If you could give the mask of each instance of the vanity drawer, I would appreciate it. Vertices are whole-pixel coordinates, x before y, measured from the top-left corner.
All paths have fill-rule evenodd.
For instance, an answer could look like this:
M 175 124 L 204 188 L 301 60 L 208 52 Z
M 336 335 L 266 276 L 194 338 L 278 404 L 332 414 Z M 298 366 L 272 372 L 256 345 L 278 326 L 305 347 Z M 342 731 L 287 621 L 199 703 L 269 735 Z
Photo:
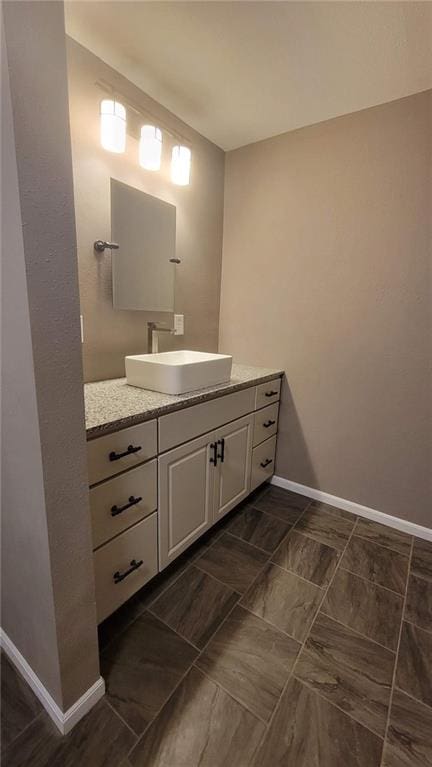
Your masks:
M 274 467 L 276 444 L 276 436 L 274 436 L 252 449 L 252 456 L 251 479 L 251 485 L 250 490 L 252 491 L 262 483 L 273 475 L 274 471 Z
M 263 384 L 258 385 L 256 388 L 256 392 L 255 409 L 262 408 L 280 399 L 281 378 L 277 378 Z
M 121 430 L 103 437 L 87 442 L 89 479 L 90 485 L 117 474 L 126 469 L 131 468 L 155 456 L 157 452 L 157 420 L 153 420 Z
M 90 490 L 90 503 L 92 523 L 93 547 L 96 548 L 100 546 L 157 509 L 157 461 L 153 460 L 116 477 L 108 480 Z
M 159 452 L 162 452 L 188 441 L 251 412 L 254 410 L 255 396 L 255 386 L 197 405 L 163 416 L 159 418 Z
M 154 513 L 97 550 L 94 554 L 94 562 L 96 593 L 96 602 L 98 623 L 104 620 L 157 573 L 158 569 L 157 550 L 157 513 Z M 137 563 L 143 561 L 141 565 L 125 575 Z M 115 573 L 118 577 L 125 576 L 117 582 L 114 577 Z
M 259 445 L 263 441 L 276 434 L 277 430 L 279 403 L 276 403 L 260 410 L 255 413 L 254 418 L 253 446 Z

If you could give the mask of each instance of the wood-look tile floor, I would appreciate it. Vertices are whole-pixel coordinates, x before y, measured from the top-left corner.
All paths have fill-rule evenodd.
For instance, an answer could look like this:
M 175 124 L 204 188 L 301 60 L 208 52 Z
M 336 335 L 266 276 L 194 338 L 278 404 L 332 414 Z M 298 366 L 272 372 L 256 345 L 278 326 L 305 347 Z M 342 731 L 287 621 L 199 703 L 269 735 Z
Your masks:
M 2 767 L 286 767 L 432 767 L 432 544 L 276 487 L 263 487 L 100 626 L 101 667 L 108 693 L 66 738 L 60 737 L 42 707 L 8 661 L 2 656 Z

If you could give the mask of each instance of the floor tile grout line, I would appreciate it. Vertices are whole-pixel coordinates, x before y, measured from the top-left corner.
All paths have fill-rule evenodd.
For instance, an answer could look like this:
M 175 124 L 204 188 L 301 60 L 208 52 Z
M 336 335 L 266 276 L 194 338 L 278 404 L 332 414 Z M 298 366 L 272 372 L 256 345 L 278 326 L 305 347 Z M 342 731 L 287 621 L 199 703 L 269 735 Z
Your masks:
M 234 694 L 224 687 L 224 685 L 218 681 L 216 682 L 208 673 L 198 666 L 196 664 L 196 659 L 193 664 L 197 671 L 200 673 L 213 684 L 218 687 L 227 695 L 245 710 L 266 727 L 268 723 L 261 716 L 251 710 L 244 702 L 239 700 Z
M 5 748 L 1 750 L 0 755 L 0 764 L 7 751 L 33 724 L 46 712 L 43 707 L 42 710 L 32 718 L 32 720 L 26 724 L 23 728 L 8 744 Z M 2 703 L 3 708 L 4 703 Z
M 367 725 L 355 718 L 352 713 L 345 710 L 332 700 L 331 701 L 322 694 L 306 681 L 297 676 L 295 673 L 292 673 L 292 677 L 298 682 L 331 706 L 337 709 L 351 720 L 375 736 L 379 738 L 384 745 L 384 735 L 380 734 L 373 730 Z
M 428 629 L 427 629 L 411 620 L 408 620 L 405 616 L 403 621 L 413 626 L 421 631 L 423 631 L 427 633 L 428 634 L 432 634 L 432 627 Z
M 283 572 L 287 573 L 310 585 L 313 585 L 321 591 L 326 588 L 326 585 L 321 586 L 318 584 L 300 575 L 294 571 L 288 569 L 275 562 L 271 559 L 269 563 Z
M 386 748 L 391 717 L 391 712 L 393 701 L 399 657 L 399 653 L 403 627 L 407 600 L 409 578 L 411 566 L 414 543 L 414 538 L 412 537 L 409 557 L 408 562 L 408 568 L 406 578 L 405 591 L 398 638 L 393 671 L 391 688 L 390 693 L 387 716 L 384 738 L 384 743 L 381 761 L 381 765 L 384 765 L 385 752 Z
M 128 757 L 144 736 L 147 731 L 151 725 L 156 719 L 159 715 L 165 705 L 167 705 L 169 701 L 182 682 L 190 671 L 193 666 L 200 671 L 202 670 L 197 666 L 196 666 L 196 662 L 203 653 L 216 634 L 222 627 L 236 607 L 240 606 L 248 612 L 253 615 L 254 615 L 251 611 L 241 605 L 240 604 L 240 599 L 244 596 L 240 594 L 238 600 L 234 603 L 232 607 L 227 614 L 208 639 L 201 649 L 197 647 L 190 642 L 190 640 L 186 640 L 199 652 L 197 656 L 181 678 L 178 683 L 165 701 L 139 737 L 138 740 L 130 750 L 127 755 Z M 269 554 L 266 561 L 260 569 L 256 576 L 248 587 L 247 591 L 258 578 L 262 573 L 265 568 L 269 563 L 273 554 Z M 177 631 L 170 626 L 158 616 L 150 610 L 151 605 L 148 605 L 146 609 L 150 614 L 155 616 L 160 620 L 183 639 L 187 639 Z M 238 701 L 235 701 L 240 705 L 248 712 L 255 716 L 249 709 Z M 287 633 L 282 631 L 276 627 L 277 630 L 281 631 L 284 635 L 293 640 L 299 642 L 296 640 Z M 268 723 L 264 723 L 259 717 L 256 717 L 265 724 L 264 736 L 267 730 Z M 212 683 L 221 688 L 219 689 L 225 689 L 212 679 Z M 213 576 L 209 576 L 216 580 L 223 585 L 227 586 Z M 268 625 L 275 629 L 275 627 L 267 621 L 265 621 Z M 196 563 L 192 561 L 188 567 L 192 566 Z M 306 510 L 306 509 L 299 515 L 302 516 Z M 209 575 L 208 572 L 204 574 Z M 237 594 L 239 592 L 233 592 Z M 288 678 L 291 676 L 291 672 Z
M 411 542 L 409 545 L 409 553 L 404 553 L 396 549 L 381 543 L 371 538 L 365 537 L 358 533 L 357 532 L 355 537 L 367 542 L 372 543 L 372 544 L 388 550 L 400 555 L 407 559 L 409 559 L 411 547 Z M 407 537 L 411 538 L 414 536 L 409 536 Z M 389 528 L 392 529 L 394 528 Z
M 381 588 L 397 596 L 403 600 L 403 593 L 398 592 L 375 581 L 373 581 L 368 578 L 345 567 L 341 563 L 340 570 L 341 570 L 355 576 L 364 581 L 378 588 Z
M 419 704 L 427 709 L 427 710 L 432 712 L 432 706 L 417 698 L 410 693 L 407 692 L 401 688 L 396 684 L 395 685 L 395 689 L 408 697 L 414 702 Z
M 129 623 L 122 629 L 112 637 L 102 649 L 100 649 L 100 654 L 101 656 L 112 643 L 116 639 L 134 624 L 138 619 L 142 618 L 144 612 L 148 611 L 151 615 L 155 615 L 149 608 L 172 586 L 176 583 L 179 578 L 195 563 L 196 559 L 191 559 L 186 563 L 184 568 L 180 570 L 174 580 L 166 584 L 165 586 L 157 596 L 144 606 L 143 610 Z M 218 541 L 220 536 L 218 536 L 207 548 L 212 548 L 214 544 Z M 199 560 L 199 557 L 195 558 Z
M 110 701 L 107 694 L 104 698 L 106 703 L 115 716 L 124 724 L 134 737 L 136 742 L 134 744 L 135 746 L 140 736 L 136 733 L 133 729 L 122 716 L 114 707 Z
M 365 639 L 380 647 L 395 656 L 396 651 L 386 646 L 374 639 L 344 623 L 328 613 L 324 611 L 321 606 L 320 612 L 328 618 L 343 627 L 355 634 L 361 638 Z
M 307 640 L 320 613 L 322 606 L 331 587 L 334 581 L 344 554 L 354 534 L 354 531 L 357 525 L 358 518 L 357 516 L 352 530 L 346 542 L 345 546 L 337 563 L 333 573 L 326 588 L 322 590 L 325 592 L 317 608 L 308 630 L 307 635 L 302 645 L 302 647 L 294 665 L 292 673 L 294 674 L 299 657 L 305 646 Z
M 322 599 L 317 607 L 315 615 L 307 631 L 304 639 L 302 643 L 300 643 L 300 648 L 290 673 L 285 683 L 268 723 L 266 732 L 263 735 L 256 749 L 256 753 L 258 753 L 266 735 L 269 732 L 280 706 L 281 701 L 291 679 L 291 678 L 295 677 L 295 670 L 300 656 L 309 637 L 317 616 L 334 579 L 343 555 L 350 541 L 356 527 L 358 520 L 356 516 L 352 530 L 348 538 L 344 549 L 337 563 L 332 577 L 326 589 L 323 589 L 323 595 Z
M 194 660 L 192 662 L 181 676 L 178 681 L 175 685 L 173 689 L 158 709 L 153 717 L 148 723 L 145 728 L 129 751 L 127 752 L 126 757 L 128 760 L 132 752 L 138 745 L 145 735 L 149 729 L 153 724 L 164 708 L 168 703 L 174 695 L 194 665 Z

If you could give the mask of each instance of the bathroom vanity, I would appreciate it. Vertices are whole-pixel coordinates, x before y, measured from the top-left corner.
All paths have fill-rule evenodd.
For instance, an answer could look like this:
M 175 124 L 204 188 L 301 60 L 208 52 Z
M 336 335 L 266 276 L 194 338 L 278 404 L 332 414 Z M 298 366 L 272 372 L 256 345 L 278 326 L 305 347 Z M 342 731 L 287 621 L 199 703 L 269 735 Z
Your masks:
M 102 621 L 155 575 L 169 564 L 213 525 L 273 474 L 282 371 L 233 365 L 231 382 L 214 387 L 174 396 L 127 386 L 125 378 L 85 384 L 88 460 L 98 622 Z

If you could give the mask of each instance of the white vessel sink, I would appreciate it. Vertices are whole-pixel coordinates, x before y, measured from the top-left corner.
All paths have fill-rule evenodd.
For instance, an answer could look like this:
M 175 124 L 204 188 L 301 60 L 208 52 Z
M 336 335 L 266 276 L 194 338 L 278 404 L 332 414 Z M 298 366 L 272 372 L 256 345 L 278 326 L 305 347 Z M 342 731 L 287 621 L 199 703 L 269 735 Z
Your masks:
M 182 350 L 169 352 L 129 356 L 125 357 L 125 363 L 127 383 L 133 386 L 169 394 L 180 394 L 230 381 L 232 362 L 232 357 L 228 355 Z

